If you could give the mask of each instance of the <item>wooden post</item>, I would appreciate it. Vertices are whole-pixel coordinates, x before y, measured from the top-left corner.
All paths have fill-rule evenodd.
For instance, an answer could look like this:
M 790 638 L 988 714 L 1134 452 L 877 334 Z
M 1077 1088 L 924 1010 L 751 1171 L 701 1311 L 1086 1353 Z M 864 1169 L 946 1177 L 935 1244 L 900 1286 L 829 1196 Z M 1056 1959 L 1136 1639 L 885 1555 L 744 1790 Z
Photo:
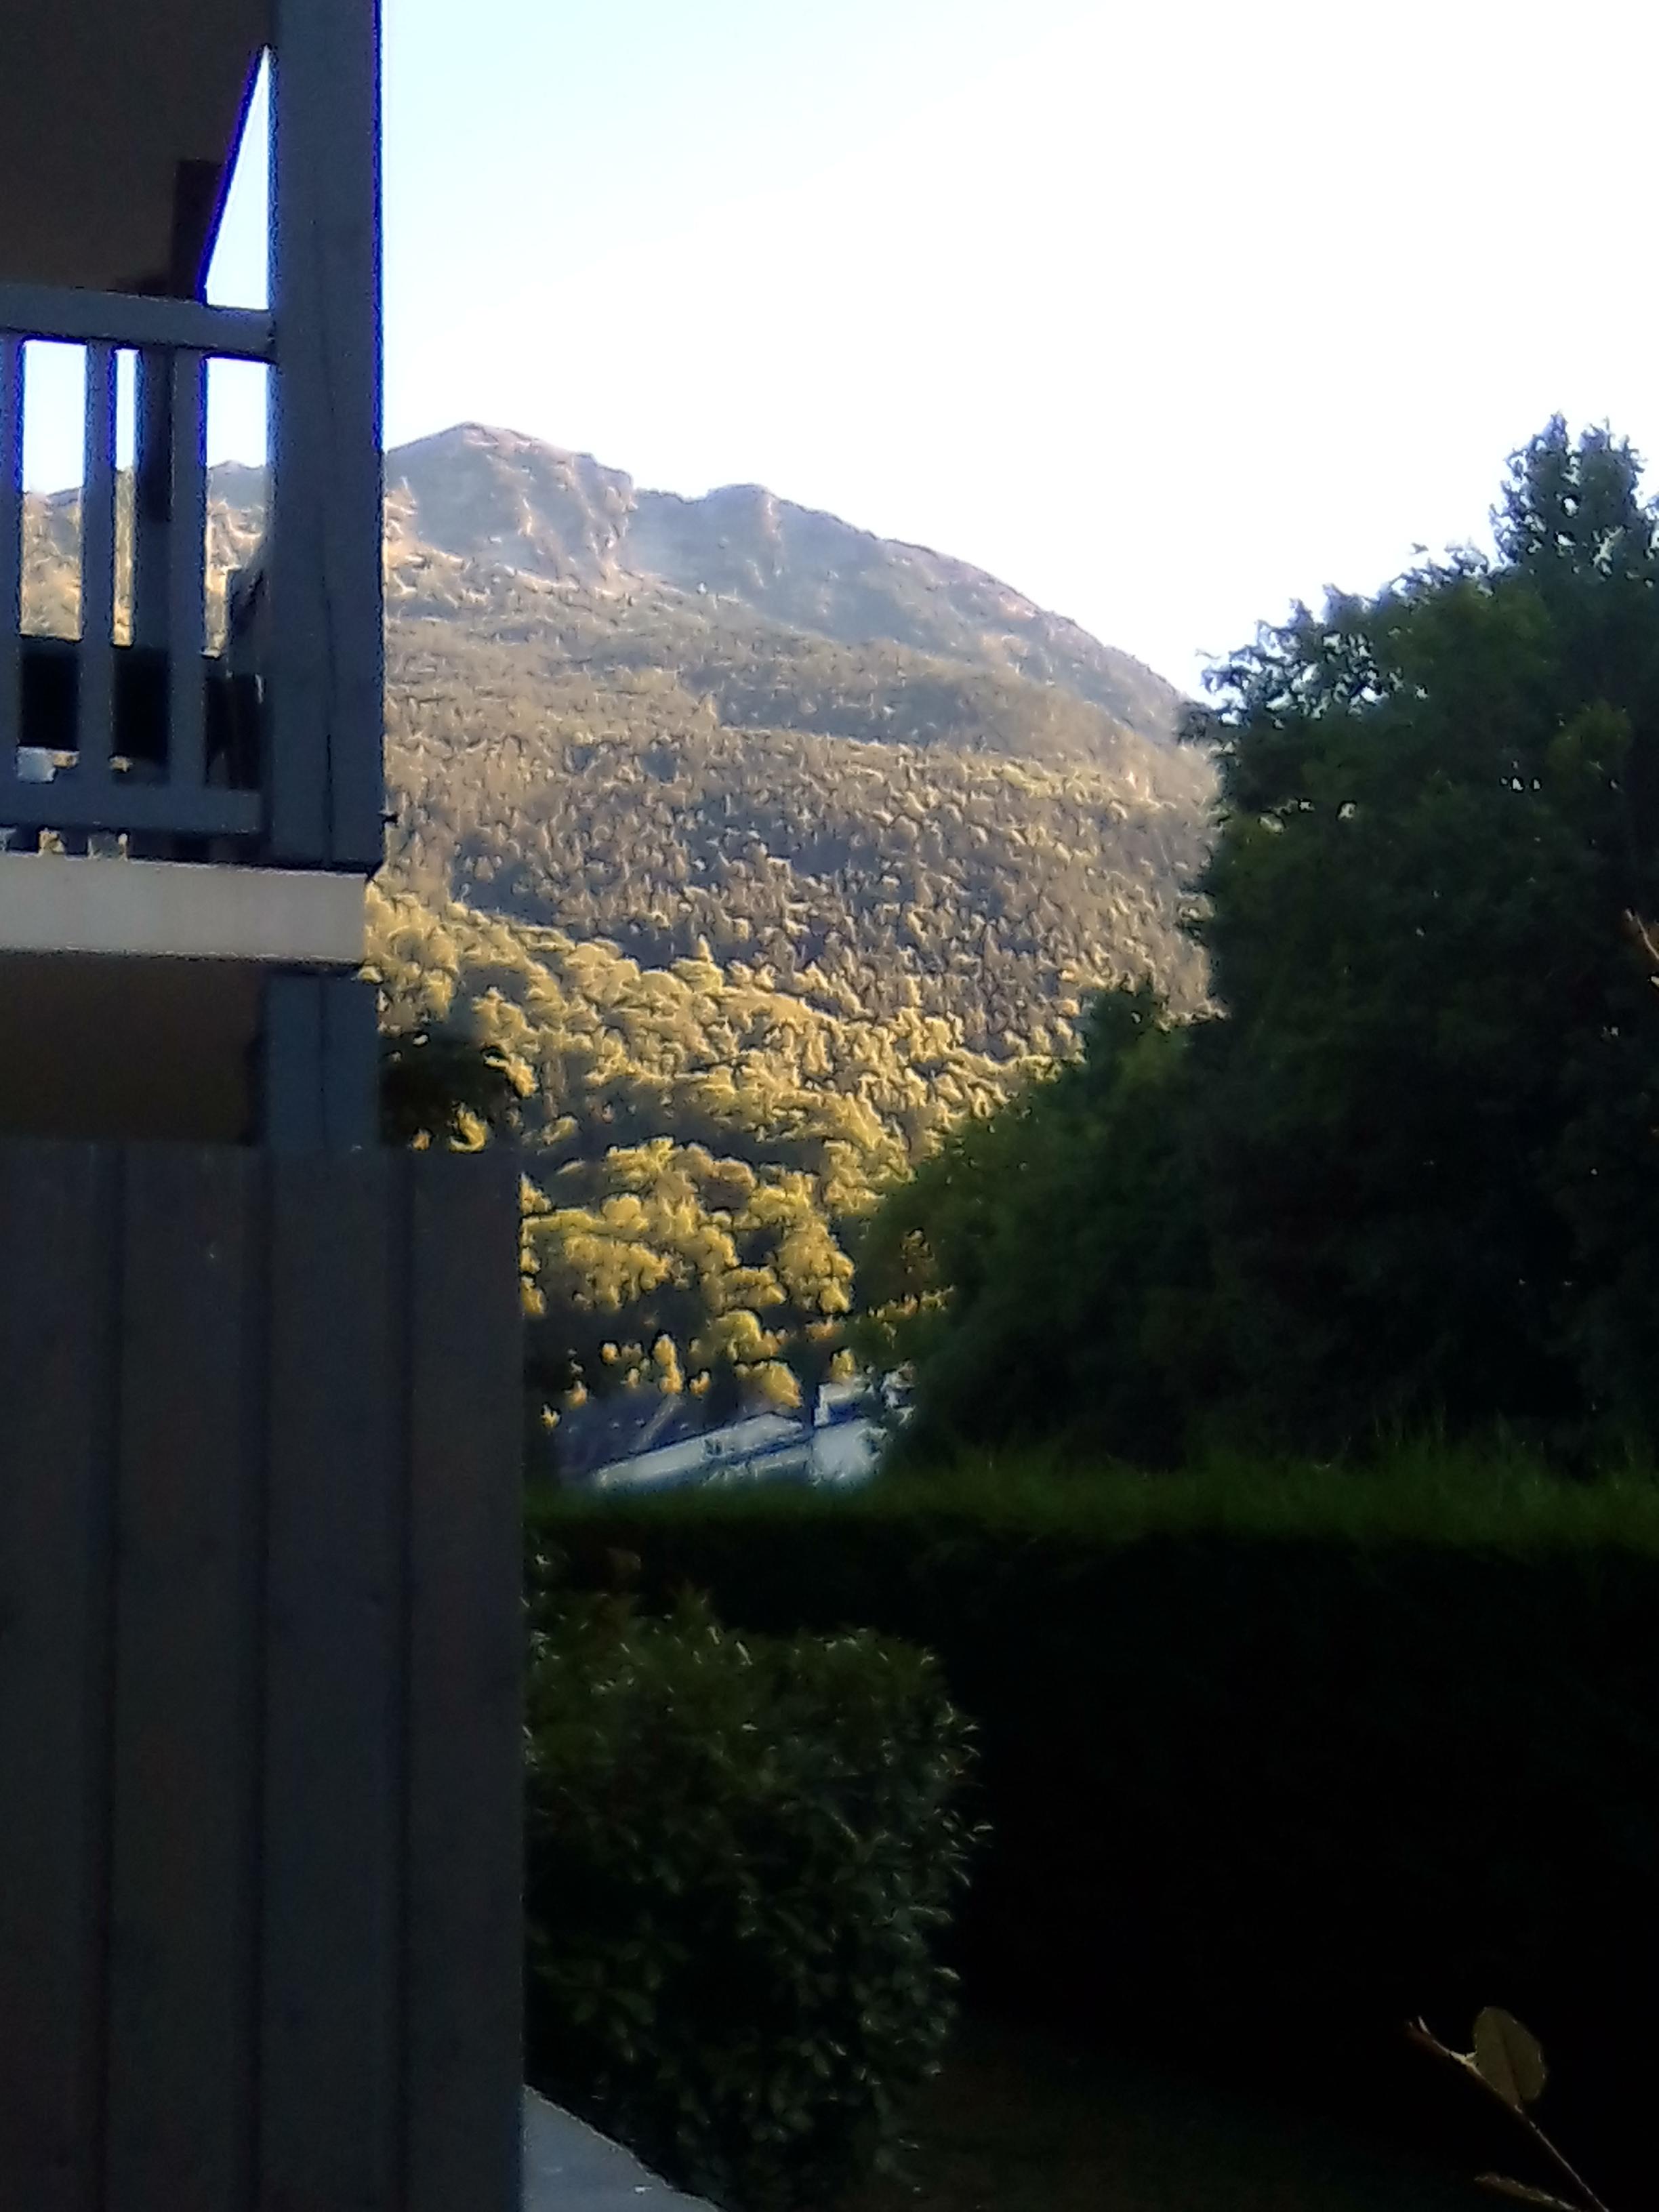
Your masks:
M 270 1303 L 268 1575 L 258 2212 L 401 2212 L 400 1948 L 402 1887 L 387 1878 L 402 1860 L 404 1503 L 402 1480 L 400 1268 L 390 1156 L 346 1162 L 315 1158 L 273 1161 Z
M 374 986 L 352 977 L 283 972 L 265 982 L 253 1091 L 258 1102 L 256 1140 L 284 1156 L 372 1150 L 379 1144 L 379 1044 Z
M 0 331 L 0 770 L 9 774 L 15 767 L 14 756 L 21 726 L 21 538 L 22 450 L 25 355 L 22 337 Z
M 131 551 L 132 596 L 131 638 L 134 645 L 163 650 L 167 643 L 171 566 L 169 553 L 173 501 L 171 356 L 146 348 L 137 353 L 135 364 L 135 446 Z
M 518 1287 L 519 1191 L 515 1163 L 505 1153 L 461 1161 L 439 1152 L 405 1156 L 410 1194 L 409 1606 L 405 1964 L 408 2169 L 404 2212 L 509 2212 L 519 2205 L 521 2049 L 522 1619 L 501 1601 L 522 1574 L 522 1497 L 501 1474 L 517 1462 L 523 1343 Z
M 272 392 L 270 567 L 270 856 L 276 862 L 374 871 L 383 856 L 383 656 L 379 0 L 275 0 L 271 66 L 272 298 L 280 356 Z
M 113 1620 L 106 2203 L 100 2212 L 167 2206 L 168 2212 L 216 2212 L 250 2202 L 252 2185 L 258 1877 L 262 1499 L 253 1442 L 264 1415 L 259 1346 L 248 1326 L 251 1284 L 264 1259 L 252 1200 L 258 1162 L 242 1150 L 155 1146 L 127 1156 L 120 1276 L 123 1321 L 118 1380 L 120 1474 L 115 1517 L 118 1571 Z
M 116 542 L 116 489 L 115 477 L 116 392 L 114 349 L 106 343 L 87 347 L 85 428 L 82 505 L 81 606 L 76 741 L 80 781 L 107 782 L 113 738 L 114 709 L 113 623 Z
M 134 387 L 134 459 L 132 487 L 131 640 L 134 647 L 162 653 L 167 646 L 173 568 L 173 385 L 171 353 L 145 347 L 136 353 Z M 132 858 L 166 860 L 175 856 L 175 842 L 170 833 L 157 833 L 133 823 L 129 827 L 129 852 Z M 168 779 L 172 736 L 163 721 L 161 763 L 149 773 L 164 785 Z
M 204 598 L 206 365 L 201 355 L 182 351 L 172 356 L 170 389 L 172 485 L 172 539 L 167 575 L 168 623 L 168 781 L 176 787 L 197 791 L 204 781 Z
M 102 2212 L 106 1984 L 105 1967 L 113 1568 L 114 1435 L 119 1158 L 92 1146 L 0 1145 L 0 1335 L 9 1367 L 0 1508 L 0 1759 L 9 1810 L 0 1831 L 0 2197 L 22 2212 Z

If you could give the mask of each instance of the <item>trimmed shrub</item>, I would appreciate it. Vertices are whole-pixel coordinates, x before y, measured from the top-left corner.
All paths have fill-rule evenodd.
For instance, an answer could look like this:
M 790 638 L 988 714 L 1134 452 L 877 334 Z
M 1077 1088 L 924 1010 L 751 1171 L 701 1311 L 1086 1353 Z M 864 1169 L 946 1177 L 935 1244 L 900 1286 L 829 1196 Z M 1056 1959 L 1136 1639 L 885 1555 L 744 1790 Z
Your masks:
M 904 2098 L 935 2069 L 953 2017 L 952 1975 L 936 1955 L 972 1841 L 959 1804 L 969 1765 L 968 1734 L 927 1654 L 860 1630 L 830 1638 L 737 1638 L 690 1598 L 665 1620 L 642 1617 L 627 1599 L 551 1595 L 536 1606 L 529 1681 L 528 1865 L 529 2039 L 533 2079 L 619 2138 L 672 2181 L 735 2207 L 822 2205 L 890 2155 Z
M 1567 2116 L 1570 2131 L 1614 2131 L 1659 2065 L 1651 1995 L 1659 1980 L 1659 1517 L 1654 1491 L 1517 1486 L 1391 1498 L 1382 1478 L 1336 1474 L 1249 1494 L 1102 1478 L 988 1505 L 892 1482 L 842 1500 L 686 1498 L 594 1517 L 567 1506 L 544 1523 L 590 1582 L 604 1579 L 606 1547 L 626 1547 L 650 1602 L 686 1585 L 710 1593 L 720 1617 L 744 1631 L 870 1626 L 939 1651 L 952 1698 L 978 1724 L 992 1843 L 964 1910 L 958 1955 L 969 1993 L 1125 2039 L 1354 2093 L 1372 2105 L 1420 2099 L 1401 2027 L 1416 2014 L 1451 2025 L 1497 2002 L 1535 2025 L 1595 2106 Z

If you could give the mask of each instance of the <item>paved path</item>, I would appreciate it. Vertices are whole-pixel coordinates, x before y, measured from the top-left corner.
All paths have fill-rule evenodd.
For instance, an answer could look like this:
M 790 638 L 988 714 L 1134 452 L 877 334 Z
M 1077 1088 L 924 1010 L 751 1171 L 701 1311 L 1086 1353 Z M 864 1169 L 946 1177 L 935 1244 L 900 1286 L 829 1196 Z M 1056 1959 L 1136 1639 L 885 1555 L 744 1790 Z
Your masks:
M 709 2212 L 702 2203 L 678 2193 L 647 2170 L 629 2153 L 527 2088 L 524 2106 L 524 2212 Z

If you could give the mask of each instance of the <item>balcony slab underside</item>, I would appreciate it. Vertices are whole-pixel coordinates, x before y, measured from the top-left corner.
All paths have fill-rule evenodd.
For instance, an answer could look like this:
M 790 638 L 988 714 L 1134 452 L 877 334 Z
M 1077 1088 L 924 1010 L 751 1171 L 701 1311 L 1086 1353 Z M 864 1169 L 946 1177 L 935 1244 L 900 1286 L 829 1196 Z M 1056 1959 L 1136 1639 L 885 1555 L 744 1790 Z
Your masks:
M 82 1139 L 244 1142 L 251 1119 L 250 1066 L 261 1023 L 264 981 L 275 971 L 352 972 L 363 960 L 364 886 L 362 878 L 304 872 L 33 854 L 0 856 L 0 1135 L 50 1134 Z
M 0 14 L 0 280 L 191 296 L 206 264 L 252 70 L 270 29 L 265 0 L 9 0 Z

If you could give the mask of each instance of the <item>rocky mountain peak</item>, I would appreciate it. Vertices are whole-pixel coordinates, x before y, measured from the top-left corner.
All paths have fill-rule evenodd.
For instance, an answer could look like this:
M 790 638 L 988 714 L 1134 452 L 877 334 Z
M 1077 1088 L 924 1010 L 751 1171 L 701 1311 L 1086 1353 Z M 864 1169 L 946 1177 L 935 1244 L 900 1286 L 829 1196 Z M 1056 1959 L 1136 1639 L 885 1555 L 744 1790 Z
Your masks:
M 386 457 L 388 501 L 397 501 L 407 532 L 440 551 L 564 582 L 603 584 L 614 580 L 623 568 L 621 550 L 636 498 L 632 480 L 622 471 L 509 430 L 465 423 L 398 448 Z
M 731 600 L 777 622 L 848 644 L 887 642 L 1060 686 L 1146 734 L 1168 738 L 1181 708 L 1179 692 L 1150 669 L 981 570 L 930 549 L 880 537 L 752 483 L 723 486 L 697 498 L 638 488 L 626 472 L 511 430 L 466 423 L 393 451 L 386 459 L 388 496 L 400 528 L 452 558 L 518 570 L 551 582 L 622 589 L 641 582 Z

